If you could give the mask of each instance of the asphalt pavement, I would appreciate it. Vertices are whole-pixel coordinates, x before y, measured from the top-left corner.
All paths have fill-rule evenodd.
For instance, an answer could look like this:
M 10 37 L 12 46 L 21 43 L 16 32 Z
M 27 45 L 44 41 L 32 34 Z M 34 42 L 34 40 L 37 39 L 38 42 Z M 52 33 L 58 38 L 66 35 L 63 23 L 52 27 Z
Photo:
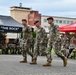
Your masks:
M 28 54 L 28 63 L 21 63 L 18 61 L 22 60 L 23 56 L 22 58 L 22 55 L 0 55 L 0 75 L 76 75 L 76 60 L 72 59 L 68 59 L 68 65 L 65 67 L 63 67 L 63 61 L 59 58 L 57 56 L 53 56 L 52 66 L 48 67 L 43 67 L 42 64 L 44 64 L 46 61 L 46 57 L 44 56 L 39 56 L 38 58 L 37 65 L 31 65 L 29 64 L 31 60 L 31 58 Z

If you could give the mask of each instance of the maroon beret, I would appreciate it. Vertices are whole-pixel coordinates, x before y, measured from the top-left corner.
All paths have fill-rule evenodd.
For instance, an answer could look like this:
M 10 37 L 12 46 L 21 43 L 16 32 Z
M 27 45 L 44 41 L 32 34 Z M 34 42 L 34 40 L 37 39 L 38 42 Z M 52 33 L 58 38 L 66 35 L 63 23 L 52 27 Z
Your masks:
M 39 21 L 38 20 L 33 23 L 35 24 L 39 22 Z
M 53 17 L 48 17 L 47 20 L 54 20 Z
M 26 19 L 22 19 L 22 21 L 26 21 L 27 23 L 27 20 Z

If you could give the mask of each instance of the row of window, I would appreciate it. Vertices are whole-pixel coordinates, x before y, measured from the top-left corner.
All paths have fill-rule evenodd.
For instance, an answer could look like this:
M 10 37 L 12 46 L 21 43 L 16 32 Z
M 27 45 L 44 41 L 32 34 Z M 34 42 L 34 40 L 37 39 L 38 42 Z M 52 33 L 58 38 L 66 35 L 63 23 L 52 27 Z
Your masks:
M 66 24 L 72 24 L 74 22 L 72 21 L 61 20 L 54 20 L 55 23 Z
M 61 20 L 54 20 L 55 23 L 66 24 L 72 24 L 74 22 L 72 21 Z M 44 19 L 44 22 L 47 22 L 47 19 Z

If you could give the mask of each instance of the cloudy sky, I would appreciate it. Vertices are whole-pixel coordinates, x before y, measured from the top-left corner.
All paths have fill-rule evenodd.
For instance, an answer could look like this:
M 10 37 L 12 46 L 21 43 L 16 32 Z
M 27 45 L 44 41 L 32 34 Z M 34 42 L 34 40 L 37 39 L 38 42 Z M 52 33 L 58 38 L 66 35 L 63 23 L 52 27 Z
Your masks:
M 20 4 L 21 2 L 23 7 L 28 7 L 33 9 L 34 10 L 38 10 L 42 15 L 53 16 L 67 17 L 69 17 L 76 18 L 76 0 L 0 0 L 0 15 L 10 15 L 10 7 L 13 6 L 19 6 L 19 2 Z

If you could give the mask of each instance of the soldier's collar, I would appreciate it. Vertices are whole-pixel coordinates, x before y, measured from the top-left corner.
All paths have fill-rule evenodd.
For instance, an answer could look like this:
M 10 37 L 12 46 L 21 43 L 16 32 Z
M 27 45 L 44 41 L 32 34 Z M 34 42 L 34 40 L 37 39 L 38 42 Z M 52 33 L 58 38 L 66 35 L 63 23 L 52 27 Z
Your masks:
M 29 25 L 24 25 L 24 27 L 27 27 Z
M 54 23 L 53 23 L 51 24 L 50 25 L 50 26 L 54 26 Z
M 36 28 L 42 28 L 40 26 Z

